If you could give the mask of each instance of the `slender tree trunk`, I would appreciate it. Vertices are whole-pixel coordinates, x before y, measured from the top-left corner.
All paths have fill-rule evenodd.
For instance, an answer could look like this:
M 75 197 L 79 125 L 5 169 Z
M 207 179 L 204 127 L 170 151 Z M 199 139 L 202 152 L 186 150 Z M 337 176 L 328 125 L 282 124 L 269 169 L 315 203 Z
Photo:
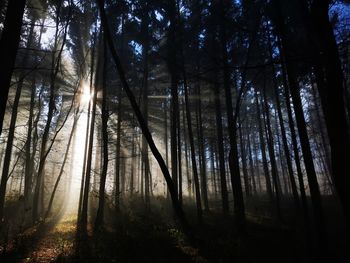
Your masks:
M 300 161 L 300 157 L 298 147 L 297 137 L 294 122 L 293 116 L 290 99 L 289 89 L 287 81 L 287 76 L 285 66 L 285 64 L 282 64 L 282 75 L 284 91 L 283 92 L 287 110 L 289 128 L 290 130 L 293 150 L 298 179 L 299 187 L 303 209 L 303 211 L 305 222 L 308 226 L 308 204 L 305 189 L 303 174 Z M 279 46 L 280 52 L 282 51 L 281 46 Z
M 82 173 L 80 191 L 79 199 L 78 212 L 78 222 L 80 222 L 81 216 L 84 189 L 85 181 L 86 166 L 88 149 L 89 147 L 89 134 L 91 122 L 90 120 L 91 116 L 91 109 L 92 103 L 90 98 L 87 109 L 87 115 L 86 129 L 85 136 L 84 155 L 83 166 Z M 94 49 L 95 48 L 93 48 L 91 60 L 93 66 Z M 93 68 L 91 68 L 91 77 L 89 78 L 92 78 L 92 72 Z M 92 81 L 93 80 L 90 80 L 90 86 Z
M 134 194 L 134 190 L 135 170 L 136 166 L 135 162 L 136 158 L 135 156 L 136 154 L 135 139 L 135 135 L 133 132 L 132 139 L 132 148 L 131 152 L 132 156 L 131 165 L 130 182 L 130 187 L 129 185 L 130 191 L 130 197 L 132 198 Z
M 126 79 L 124 70 L 119 57 L 114 46 L 114 45 L 108 22 L 104 8 L 104 0 L 98 0 L 97 2 L 99 7 L 102 25 L 103 27 L 105 36 L 108 42 L 112 57 L 115 63 L 120 76 L 121 81 L 124 89 L 128 97 L 132 107 L 134 111 L 142 131 L 146 138 L 150 148 L 162 171 L 165 179 L 167 183 L 170 195 L 172 199 L 173 208 L 180 222 L 185 233 L 190 237 L 192 237 L 192 233 L 190 229 L 186 218 L 178 199 L 175 185 L 172 179 L 165 163 L 153 140 L 152 136 L 150 132 L 138 105 L 136 101 L 135 97 L 130 88 Z
M 188 88 L 187 78 L 184 66 L 184 59 L 182 55 L 183 68 L 184 85 L 185 101 L 186 115 L 188 134 L 189 138 L 190 146 L 192 169 L 194 183 L 195 191 L 197 213 L 197 217 L 200 224 L 202 221 L 202 210 L 201 197 L 199 179 L 197 167 L 196 157 L 194 143 L 194 137 L 192 127 L 192 119 L 190 111 L 189 93 Z
M 260 137 L 258 136 L 254 136 L 253 141 L 253 149 L 255 158 L 254 158 L 256 169 L 257 180 L 258 184 L 259 192 L 261 193 L 262 191 L 262 187 L 260 173 L 260 167 L 258 153 L 258 144 L 259 144 L 256 140 L 258 139 L 255 137 Z
M 178 191 L 179 201 L 182 206 L 183 201 L 182 184 L 183 179 L 182 178 L 182 155 L 181 136 L 181 123 L 180 112 L 181 104 L 177 112 L 177 138 L 178 156 Z
M 32 147 L 33 125 L 34 111 L 36 95 L 36 74 L 32 75 L 30 91 L 31 89 L 30 105 L 28 123 L 27 139 L 25 149 L 25 173 L 24 192 L 24 196 L 26 204 L 26 207 L 29 206 L 32 192 L 32 186 L 34 167 L 34 159 L 31 152 Z M 42 19 L 41 26 L 39 36 L 38 43 L 41 43 L 42 36 L 44 28 L 45 19 Z M 33 151 L 35 149 L 33 146 Z M 40 95 L 39 98 L 40 101 Z
M 198 98 L 197 104 L 198 120 L 198 136 L 199 134 L 198 141 L 199 148 L 201 163 L 201 194 L 203 201 L 205 211 L 209 211 L 208 195 L 207 184 L 207 173 L 206 164 L 205 147 L 204 143 L 205 143 L 203 131 L 202 110 L 202 105 L 201 107 L 202 99 L 199 85 L 196 85 L 197 94 Z
M 168 103 L 167 98 L 165 98 L 164 107 L 164 127 L 165 131 L 164 136 L 165 154 L 165 158 L 166 166 L 169 167 L 169 151 L 168 146 L 169 148 L 168 137 Z M 169 196 L 169 192 L 166 186 L 166 197 L 168 200 Z
M 253 189 L 252 189 L 254 194 L 256 195 L 257 193 L 256 179 L 256 175 L 254 169 L 253 154 L 251 144 L 250 133 L 247 133 L 247 139 L 248 149 L 249 163 L 250 169 L 252 180 Z
M 26 204 L 26 207 L 30 202 L 30 198 L 32 190 L 32 181 L 34 169 L 34 161 L 32 157 L 32 140 L 33 126 L 34 108 L 35 104 L 36 88 L 36 81 L 34 77 L 31 82 L 31 92 L 30 105 L 29 114 L 28 125 L 27 138 L 25 150 L 25 173 L 24 192 L 24 196 Z
M 226 103 L 226 110 L 228 125 L 228 130 L 230 145 L 229 163 L 231 179 L 232 191 L 233 189 L 235 218 L 237 229 L 240 233 L 245 233 L 245 208 L 242 189 L 239 165 L 237 141 L 237 119 L 239 115 L 240 101 L 243 89 L 245 84 L 241 85 L 241 89 L 237 98 L 235 112 L 232 104 L 232 98 L 230 80 L 230 74 L 228 62 L 226 29 L 223 21 L 225 16 L 224 7 L 221 0 L 220 2 L 221 4 L 220 12 L 221 16 L 220 32 L 221 48 L 223 63 L 224 87 Z M 244 76 L 242 82 L 245 83 Z
M 197 218 L 199 223 L 202 224 L 202 207 L 201 198 L 200 185 L 197 167 L 196 155 L 195 150 L 194 141 L 194 137 L 192 127 L 192 119 L 190 111 L 190 103 L 189 96 L 190 94 L 187 80 L 187 76 L 185 68 L 185 61 L 183 47 L 181 41 L 180 46 L 181 50 L 180 55 L 181 60 L 180 60 L 182 67 L 182 73 L 184 84 L 185 103 L 186 113 L 186 118 L 189 137 L 190 147 L 190 151 L 193 175 L 193 179 L 194 183 L 191 185 L 195 187 L 192 191 L 195 193 L 197 213 Z M 178 149 L 181 150 L 181 148 Z M 179 11 L 178 14 L 179 16 Z
M 292 62 L 286 62 L 286 69 L 288 76 L 289 87 L 290 89 L 293 102 L 295 115 L 299 134 L 301 147 L 303 155 L 305 166 L 307 176 L 310 190 L 311 199 L 314 215 L 314 219 L 318 236 L 319 244 L 322 248 L 327 246 L 322 204 L 321 196 L 318 183 L 312 156 L 306 125 L 299 89 L 300 89 L 297 81 L 295 69 L 295 65 L 292 65 Z M 282 46 L 284 41 L 282 37 Z
M 265 177 L 265 182 L 266 188 L 270 201 L 273 202 L 274 198 L 272 190 L 271 182 L 268 165 L 267 160 L 265 144 L 263 132 L 262 123 L 261 119 L 262 117 L 260 108 L 258 95 L 256 91 L 255 93 L 255 97 L 257 112 L 258 119 L 259 135 L 259 143 L 261 148 L 261 152 L 263 164 L 263 168 Z
M 108 97 L 106 80 L 107 78 L 107 47 L 105 39 L 102 41 L 104 42 L 103 49 L 104 54 L 103 59 L 103 65 L 102 88 L 102 112 L 101 116 L 102 120 L 102 127 L 103 155 L 102 170 L 100 178 L 99 193 L 98 208 L 95 221 L 95 229 L 99 228 L 103 225 L 104 219 L 105 195 L 105 188 L 107 175 L 109 155 L 108 140 L 108 126 L 109 112 L 107 98 Z
M 50 198 L 49 202 L 48 207 L 45 214 L 45 219 L 50 215 L 53 203 L 57 189 L 62 177 L 64 170 L 69 154 L 70 149 L 72 144 L 72 140 L 75 133 L 75 130 L 80 116 L 78 115 L 77 114 L 74 118 L 73 124 L 69 137 L 66 150 L 59 173 L 57 178 L 52 192 Z
M 171 164 L 172 178 L 174 182 L 176 194 L 178 198 L 178 157 L 177 130 L 177 122 L 178 124 L 177 118 L 179 109 L 178 104 L 178 81 L 179 79 L 177 67 L 178 61 L 177 42 L 177 26 L 176 5 L 175 1 L 168 1 L 167 8 L 167 14 L 169 18 L 170 23 L 168 31 L 167 44 L 167 66 L 170 74 L 171 80 L 171 108 L 170 115 L 171 125 L 170 129 L 171 151 Z
M 120 166 L 121 160 L 121 134 L 122 114 L 122 89 L 120 86 L 118 94 L 118 102 L 117 113 L 118 117 L 117 128 L 117 134 L 116 149 L 115 170 L 115 207 L 117 212 L 119 212 L 120 208 L 120 172 L 121 164 Z M 143 182 L 142 178 L 143 174 L 141 171 L 141 196 L 143 193 Z M 140 168 L 142 167 L 141 165 Z
M 275 90 L 274 89 L 275 95 L 278 118 L 279 122 L 279 126 L 281 130 L 281 134 L 283 147 L 286 160 L 289 177 L 291 184 L 292 192 L 295 204 L 298 209 L 300 208 L 300 204 L 299 197 L 296 185 L 292 163 L 291 156 L 288 145 L 286 134 L 283 117 L 282 115 L 281 104 L 279 96 L 278 88 L 276 84 L 274 84 Z
M 94 142 L 95 119 L 96 115 L 97 97 L 97 90 L 91 86 L 91 94 L 93 94 L 92 103 L 91 121 L 90 126 L 89 136 L 88 141 L 89 139 L 88 145 L 89 145 L 87 153 L 87 158 L 86 169 L 85 174 L 84 187 L 81 212 L 80 223 L 81 230 L 85 231 L 86 229 L 88 218 L 88 210 L 90 186 L 90 181 L 91 175 L 93 146 Z M 99 66 L 97 66 L 96 73 L 97 74 L 96 79 L 100 77 L 98 75 L 99 73 Z M 97 80 L 95 82 L 96 85 L 99 81 Z
M 188 156 L 188 139 L 186 129 L 186 105 L 184 99 L 183 102 L 182 112 L 183 116 L 182 115 L 183 122 L 183 133 L 185 148 L 185 161 L 186 169 L 187 189 L 189 195 L 191 198 L 191 183 L 190 172 Z
M 229 213 L 229 208 L 228 195 L 226 177 L 225 156 L 224 152 L 223 137 L 222 116 L 221 112 L 220 93 L 219 88 L 216 84 L 213 88 L 214 94 L 214 98 L 216 117 L 216 124 L 217 142 L 219 161 L 220 180 L 221 184 L 222 206 L 223 211 L 224 215 L 228 215 Z
M 216 157 L 215 159 L 216 152 L 215 154 L 215 147 L 212 139 L 211 138 L 210 145 L 210 153 L 211 167 L 212 171 L 211 172 L 212 182 L 213 186 L 212 193 L 214 193 L 215 199 L 217 198 L 217 194 L 218 190 L 217 183 L 217 177 L 215 161 Z
M 246 159 L 246 155 L 244 143 L 243 138 L 241 125 L 240 121 L 240 117 L 239 120 L 238 129 L 240 145 L 240 149 L 242 164 L 243 176 L 245 189 L 245 193 L 247 197 L 251 196 L 251 188 L 248 176 L 247 165 Z
M 51 148 L 47 146 L 48 141 L 53 117 L 55 112 L 56 106 L 56 86 L 55 84 L 58 73 L 60 69 L 61 59 L 62 52 L 66 42 L 67 33 L 69 21 L 66 22 L 64 29 L 63 36 L 63 40 L 59 50 L 57 51 L 58 46 L 59 28 L 59 23 L 62 3 L 58 3 L 56 7 L 56 22 L 55 37 L 55 41 L 52 54 L 52 70 L 50 78 L 50 94 L 48 106 L 47 120 L 44 129 L 40 150 L 40 156 L 39 165 L 36 182 L 34 193 L 33 204 L 33 223 L 37 220 L 39 215 L 39 211 L 38 202 L 39 204 L 40 191 L 43 186 L 42 184 L 45 176 L 45 165 L 47 157 Z M 71 8 L 68 16 L 70 17 L 71 13 Z
M 143 6 L 143 13 L 141 25 L 141 33 L 143 37 L 142 45 L 143 45 L 142 53 L 143 65 L 143 70 L 142 91 L 142 110 L 145 120 L 147 126 L 148 124 L 148 70 L 148 63 L 149 41 L 149 8 L 147 3 L 145 2 Z M 148 147 L 146 138 L 143 135 L 142 144 L 142 158 L 144 166 L 145 192 L 145 199 L 146 209 L 149 210 L 150 208 L 150 190 L 151 186 L 150 181 L 150 169 L 148 153 Z
M 100 84 L 100 79 L 102 54 L 101 49 L 99 49 L 97 66 L 94 68 L 95 62 L 95 52 L 91 53 L 90 93 L 93 94 L 91 103 L 92 107 L 91 112 L 91 116 L 89 133 L 87 154 L 86 159 L 86 166 L 84 178 L 84 183 L 82 199 L 81 210 L 81 214 L 79 222 L 79 227 L 83 234 L 85 234 L 88 220 L 88 212 L 89 200 L 90 184 L 92 165 L 92 156 L 93 152 L 95 124 L 97 104 L 97 97 L 98 91 L 96 86 Z M 98 47 L 101 48 L 102 32 L 100 32 Z M 93 45 L 95 46 L 97 41 L 95 31 L 93 38 Z M 95 71 L 95 81 L 93 77 Z
M 280 182 L 278 176 L 275 153 L 274 148 L 274 142 L 272 133 L 271 129 L 270 114 L 266 93 L 266 87 L 264 87 L 263 94 L 264 99 L 263 97 L 264 108 L 263 112 L 264 118 L 266 121 L 266 125 L 267 133 L 266 135 L 267 139 L 267 143 L 270 160 L 271 166 L 271 172 L 273 181 L 275 188 L 275 195 L 277 218 L 279 220 L 281 220 L 280 202 L 281 196 L 281 187 Z
M 275 97 L 278 116 L 279 124 L 281 131 L 281 132 L 283 147 L 286 159 L 288 172 L 292 188 L 292 191 L 295 205 L 298 210 L 300 208 L 299 199 L 298 193 L 294 176 L 293 168 L 288 145 L 286 134 L 283 117 L 282 114 L 281 105 L 277 81 L 276 78 L 275 69 L 273 66 L 273 79 L 274 93 Z M 272 49 L 270 37 L 269 38 L 269 53 L 272 61 Z

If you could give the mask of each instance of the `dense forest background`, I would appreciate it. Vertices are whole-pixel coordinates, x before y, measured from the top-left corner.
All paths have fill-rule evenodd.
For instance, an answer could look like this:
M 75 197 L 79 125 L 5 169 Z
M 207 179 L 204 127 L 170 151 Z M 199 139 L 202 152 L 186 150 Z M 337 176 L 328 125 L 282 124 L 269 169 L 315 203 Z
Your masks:
M 268 260 L 272 262 L 345 262 L 349 260 L 350 220 L 350 205 L 348 194 L 350 185 L 350 1 L 308 0 L 99 0 L 93 1 L 63 0 L 0 0 L 0 262 L 255 262 Z

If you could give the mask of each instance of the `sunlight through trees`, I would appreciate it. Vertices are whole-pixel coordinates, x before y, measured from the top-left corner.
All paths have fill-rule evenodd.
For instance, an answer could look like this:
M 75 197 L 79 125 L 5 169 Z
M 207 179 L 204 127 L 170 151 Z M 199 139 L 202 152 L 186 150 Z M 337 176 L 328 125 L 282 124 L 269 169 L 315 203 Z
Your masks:
M 220 0 L 99 0 L 91 1 L 69 0 L 0 0 L 0 262 L 255 262 L 260 261 L 285 262 L 346 262 L 350 237 L 350 204 L 347 193 L 350 186 L 350 58 L 350 1 L 304 0 L 244 0 L 240 1 Z

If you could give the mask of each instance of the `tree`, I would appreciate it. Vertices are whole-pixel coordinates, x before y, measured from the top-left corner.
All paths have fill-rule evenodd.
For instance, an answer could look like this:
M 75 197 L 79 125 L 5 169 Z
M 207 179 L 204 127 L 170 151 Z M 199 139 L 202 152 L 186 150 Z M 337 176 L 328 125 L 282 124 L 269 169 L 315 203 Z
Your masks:
M 14 67 L 21 34 L 22 20 L 26 3 L 25 0 L 15 1 L 9 1 L 7 8 L 5 21 L 4 22 L 4 27 L 1 35 L 0 44 L 0 55 L 2 62 L 0 66 L 0 88 L 1 86 L 0 95 L 0 135 L 1 135 L 3 126 L 3 122 L 5 114 L 8 95 L 11 83 L 12 76 Z
M 135 98 L 129 86 L 125 77 L 125 74 L 118 55 L 114 47 L 113 40 L 112 40 L 107 18 L 105 13 L 103 0 L 98 0 L 97 2 L 99 7 L 102 24 L 104 30 L 104 34 L 106 39 L 112 56 L 115 64 L 117 68 L 121 82 L 136 116 L 143 134 L 146 138 L 150 148 L 162 171 L 168 187 L 169 192 L 171 197 L 174 210 L 183 228 L 186 233 L 191 235 L 188 223 L 184 213 L 177 197 L 177 193 L 176 188 L 165 163 L 162 157 L 154 143 L 152 136 L 149 130 L 142 114 L 138 106 Z

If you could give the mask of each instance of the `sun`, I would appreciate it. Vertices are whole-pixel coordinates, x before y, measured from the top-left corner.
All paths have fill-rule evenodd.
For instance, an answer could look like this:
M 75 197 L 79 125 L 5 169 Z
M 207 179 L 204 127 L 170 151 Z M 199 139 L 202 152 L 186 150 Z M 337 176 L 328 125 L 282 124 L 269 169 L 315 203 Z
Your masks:
M 83 82 L 81 88 L 81 93 L 80 100 L 82 104 L 86 104 L 91 100 L 92 96 L 91 92 L 90 94 L 90 89 L 89 85 L 85 82 Z

